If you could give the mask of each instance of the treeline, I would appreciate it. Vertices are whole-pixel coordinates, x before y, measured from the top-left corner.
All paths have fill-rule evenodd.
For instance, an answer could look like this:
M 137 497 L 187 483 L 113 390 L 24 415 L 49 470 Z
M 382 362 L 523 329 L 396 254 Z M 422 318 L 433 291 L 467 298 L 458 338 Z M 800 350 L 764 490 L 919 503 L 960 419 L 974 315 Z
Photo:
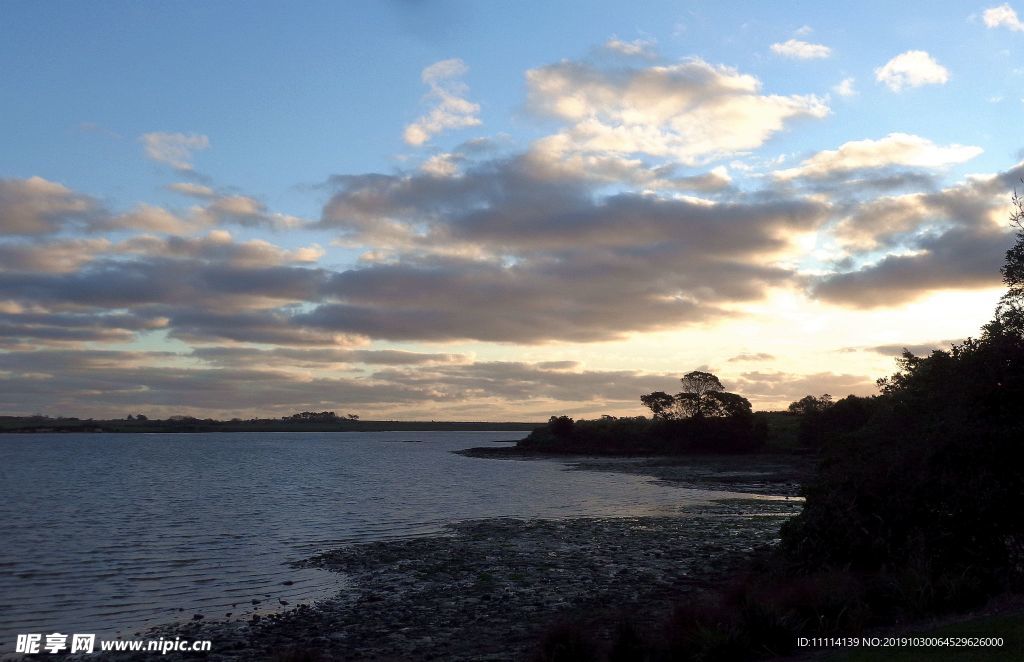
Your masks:
M 766 416 L 753 414 L 750 401 L 740 395 L 727 392 L 719 379 L 711 373 L 694 370 L 680 379 L 684 390 L 674 396 L 660 391 L 640 396 L 640 401 L 652 411 L 653 418 L 604 416 L 599 419 L 575 421 L 567 416 L 552 416 L 547 425 L 536 429 L 525 439 L 518 443 L 519 448 L 536 452 L 559 453 L 624 454 L 740 453 L 754 451 L 764 446 L 769 435 Z

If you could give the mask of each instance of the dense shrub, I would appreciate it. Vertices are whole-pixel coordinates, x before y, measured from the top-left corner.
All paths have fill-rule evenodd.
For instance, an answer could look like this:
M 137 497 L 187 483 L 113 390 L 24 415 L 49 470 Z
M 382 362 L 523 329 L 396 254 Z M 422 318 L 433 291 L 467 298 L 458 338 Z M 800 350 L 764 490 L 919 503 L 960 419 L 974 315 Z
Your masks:
M 834 403 L 830 401 L 820 403 L 815 407 L 807 407 L 800 409 L 802 415 L 798 435 L 800 445 L 807 448 L 820 449 L 828 439 L 839 439 L 862 429 L 870 420 L 876 405 L 876 397 L 861 397 L 850 395 Z M 805 402 L 806 398 L 790 406 L 791 412 L 797 404 Z
M 904 354 L 898 373 L 880 382 L 884 394 L 871 403 L 868 420 L 855 431 L 823 430 L 824 459 L 818 476 L 807 488 L 804 511 L 783 528 L 783 551 L 802 567 L 842 566 L 879 574 L 889 579 L 890 599 L 939 610 L 969 603 L 1021 576 L 1016 551 L 1024 537 L 1024 480 L 1021 469 L 1024 458 L 1024 436 L 1020 408 L 1024 391 L 1024 338 L 991 326 L 981 340 L 969 340 L 947 352 L 937 351 L 925 358 Z
M 650 420 L 644 417 L 604 417 L 600 419 L 572 421 L 566 417 L 552 417 L 547 426 L 538 428 L 519 443 L 519 447 L 544 452 L 558 452 L 642 454 L 646 453 L 659 454 L 742 452 L 754 451 L 764 445 L 767 437 L 767 426 L 760 417 L 748 415 L 731 417 Z

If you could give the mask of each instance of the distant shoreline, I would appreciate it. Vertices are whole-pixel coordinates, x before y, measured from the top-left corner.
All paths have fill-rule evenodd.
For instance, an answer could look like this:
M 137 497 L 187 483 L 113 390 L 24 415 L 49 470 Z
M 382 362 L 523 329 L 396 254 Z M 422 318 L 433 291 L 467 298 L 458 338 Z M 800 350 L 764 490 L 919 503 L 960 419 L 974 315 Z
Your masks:
M 432 431 L 529 431 L 543 424 L 526 422 L 446 421 L 342 421 L 334 423 L 292 423 L 272 420 L 244 421 L 223 421 L 194 419 L 177 421 L 161 420 L 142 421 L 54 419 L 42 421 L 34 417 L 0 417 L 0 434 L 38 434 L 93 433 L 119 434 L 128 433 L 224 433 L 267 432 L 347 432 Z

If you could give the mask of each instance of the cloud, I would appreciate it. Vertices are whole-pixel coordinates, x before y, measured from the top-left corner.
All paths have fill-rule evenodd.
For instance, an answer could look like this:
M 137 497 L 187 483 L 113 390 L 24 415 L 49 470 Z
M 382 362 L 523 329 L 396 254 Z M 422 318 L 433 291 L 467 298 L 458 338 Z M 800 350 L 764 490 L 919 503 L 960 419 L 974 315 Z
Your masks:
M 727 168 L 723 166 L 718 166 L 707 172 L 702 174 L 668 178 L 660 182 L 656 179 L 653 184 L 675 189 L 710 192 L 715 191 L 722 191 L 730 187 L 732 180 Z
M 830 112 L 825 101 L 813 95 L 762 95 L 760 80 L 729 67 L 713 65 L 694 57 L 676 64 L 639 67 L 627 64 L 603 68 L 587 62 L 565 61 L 527 71 L 528 105 L 534 112 L 567 122 L 569 127 L 546 139 L 549 153 L 592 152 L 625 155 L 637 154 L 673 158 L 688 166 L 757 148 L 795 118 L 823 118 Z
M 818 201 L 761 196 L 747 201 L 740 194 L 721 202 L 671 195 L 620 193 L 599 195 L 588 180 L 576 178 L 528 154 L 468 164 L 460 175 L 440 178 L 424 173 L 335 177 L 338 190 L 324 208 L 320 227 L 341 229 L 346 242 L 392 249 L 392 259 L 377 260 L 333 276 L 325 292 L 338 301 L 321 305 L 301 318 L 304 324 L 382 338 L 440 340 L 466 338 L 504 342 L 609 339 L 633 331 L 672 327 L 716 318 L 725 303 L 757 299 L 769 285 L 787 281 L 793 274 L 773 264 L 774 257 L 791 249 L 791 235 L 818 227 L 829 214 L 828 206 Z
M 891 254 L 858 270 L 826 276 L 812 287 L 812 295 L 829 302 L 859 308 L 893 307 L 903 305 L 937 290 L 991 288 L 1000 285 L 999 267 L 1007 250 L 1012 244 L 1012 234 L 998 229 L 970 229 L 956 228 L 937 236 L 928 236 L 916 242 L 914 254 Z
M 990 28 L 1005 27 L 1013 31 L 1024 31 L 1024 23 L 1019 18 L 1015 10 L 1006 3 L 986 9 L 983 14 L 983 20 L 986 27 Z
M 272 212 L 260 201 L 248 195 L 218 195 L 212 198 L 206 206 L 194 209 L 192 214 L 196 222 L 206 226 L 214 226 L 226 224 L 235 224 L 248 227 L 260 227 L 276 229 L 286 229 L 297 228 L 305 223 L 302 219 L 286 214 Z
M 855 171 L 896 166 L 936 168 L 967 161 L 981 154 L 983 150 L 979 147 L 954 144 L 940 147 L 927 139 L 915 135 L 902 133 L 891 133 L 881 139 L 875 140 L 869 139 L 847 142 L 835 150 L 824 150 L 803 161 L 799 166 L 774 172 L 774 177 L 785 180 L 799 177 L 822 178 Z
M 205 135 L 193 133 L 176 133 L 152 132 L 141 135 L 140 140 L 143 144 L 146 156 L 156 162 L 171 166 L 176 170 L 184 172 L 193 172 L 192 160 L 194 152 L 207 149 L 210 144 L 209 138 Z
M 858 308 L 894 307 L 919 299 L 937 291 L 994 288 L 1000 286 L 999 270 L 1007 249 L 1013 244 L 1013 235 L 1005 220 L 1008 212 L 1007 193 L 1024 173 L 1024 163 L 994 175 L 969 177 L 963 182 L 937 191 L 878 198 L 865 202 L 851 204 L 832 229 L 833 237 L 853 250 L 846 258 L 810 283 L 809 292 L 815 297 L 836 304 Z
M 771 403 L 782 409 L 786 403 L 795 401 L 809 394 L 830 393 L 837 399 L 851 395 L 867 396 L 877 394 L 877 389 L 874 380 L 860 375 L 842 374 L 827 372 L 811 374 L 795 374 L 780 372 L 747 372 L 734 379 L 735 384 L 730 389 L 744 395 L 752 401 Z
M 902 355 L 904 351 L 909 351 L 915 355 L 922 356 L 930 354 L 936 350 L 948 350 L 951 345 L 962 342 L 962 339 L 953 339 L 939 340 L 922 343 L 912 344 L 897 344 L 883 345 L 866 348 L 870 351 L 886 356 L 898 357 Z
M 66 351 L 43 350 L 0 354 L 0 410 L 25 412 L 41 410 L 83 416 L 123 416 L 125 410 L 145 411 L 154 417 L 193 412 L 204 416 L 261 415 L 278 416 L 300 410 L 339 410 L 343 413 L 370 403 L 388 403 L 395 406 L 416 402 L 430 402 L 429 394 L 397 383 L 371 382 L 348 378 L 310 377 L 281 370 L 241 367 L 233 369 L 186 367 L 161 353 Z
M 537 343 L 553 340 L 590 341 L 622 337 L 627 330 L 666 328 L 688 322 L 705 322 L 722 315 L 712 308 L 663 291 L 624 264 L 552 261 L 507 268 L 495 262 L 475 263 L 435 260 L 424 263 L 381 265 L 337 274 L 329 287 L 330 295 L 342 302 L 322 304 L 310 312 L 300 315 L 298 321 L 305 326 L 384 339 L 443 341 L 469 338 L 494 342 Z M 748 276 L 746 286 L 759 275 L 754 272 Z M 769 280 L 773 274 L 767 269 L 761 276 Z M 602 275 L 598 270 L 603 267 L 610 271 Z
M 242 366 L 285 366 L 309 368 L 345 366 L 351 364 L 362 364 L 395 366 L 460 363 L 469 362 L 465 355 L 445 353 L 428 353 L 394 350 L 347 349 L 321 348 L 311 349 L 288 347 L 279 347 L 267 350 L 244 347 L 218 347 L 196 347 L 189 355 L 209 364 L 230 368 Z
M 851 97 L 857 94 L 855 87 L 854 88 L 855 79 L 851 77 L 847 77 L 831 89 L 837 94 L 842 97 Z
M 658 56 L 655 49 L 656 43 L 654 40 L 644 39 L 638 39 L 631 41 L 624 41 L 614 37 L 605 42 L 602 47 L 605 50 L 617 55 L 633 57 L 641 57 L 647 59 L 654 59 Z
M 611 41 L 582 60 L 566 60 L 527 72 L 528 108 L 549 119 L 547 133 L 517 151 L 504 138 L 476 140 L 444 151 L 425 150 L 403 170 L 334 176 L 319 190 L 329 198 L 315 224 L 271 211 L 259 198 L 217 186 L 192 172 L 193 156 L 209 142 L 196 134 L 150 134 L 157 159 L 182 175 L 165 188 L 180 196 L 168 207 L 142 203 L 113 210 L 97 200 L 41 178 L 0 180 L 0 408 L 95 407 L 122 415 L 141 406 L 168 413 L 193 406 L 209 413 L 337 409 L 431 418 L 512 412 L 640 413 L 639 392 L 674 389 L 679 375 L 588 369 L 578 361 L 483 362 L 427 344 L 414 353 L 371 342 L 451 343 L 457 341 L 521 344 L 630 340 L 635 333 L 724 325 L 781 291 L 851 308 L 893 307 L 943 289 L 995 287 L 1003 252 L 1013 240 L 1005 222 L 1007 195 L 1024 167 L 941 187 L 941 168 L 973 159 L 981 149 L 902 133 L 848 142 L 798 161 L 744 156 L 802 120 L 828 115 L 827 102 L 814 95 L 775 95 L 754 76 L 697 59 L 665 63 L 646 42 Z M 479 125 L 479 106 L 466 100 L 464 63 L 447 59 L 423 70 L 431 108 L 407 129 L 421 145 L 448 128 Z M 760 403 L 784 403 L 811 393 L 870 392 L 871 381 L 857 376 L 763 371 L 728 379 L 731 387 Z M 330 233 L 333 245 L 354 251 L 330 254 L 295 232 L 281 246 L 256 236 L 284 228 Z M 736 370 L 786 358 L 740 346 L 721 355 Z M 99 352 L 93 348 L 108 344 L 189 348 L 180 352 Z M 894 65 L 890 73 L 903 89 L 923 80 Z M 539 357 L 586 355 L 535 349 Z M 834 93 L 853 92 L 850 77 Z M 488 357 L 515 351 L 491 346 Z M 727 169 L 715 160 L 735 157 Z
M 180 216 L 164 208 L 148 204 L 142 203 L 125 213 L 109 217 L 102 222 L 102 230 L 131 230 L 143 232 L 178 233 L 190 233 L 202 228 L 208 223 L 201 219 Z
M 458 80 L 468 72 L 468 68 L 461 59 L 454 58 L 437 62 L 425 68 L 421 76 L 422 81 L 430 87 L 427 97 L 434 105 L 429 112 L 405 127 L 404 136 L 405 143 L 415 146 L 421 145 L 443 131 L 480 125 L 481 121 L 478 116 L 480 109 L 480 105 L 469 101 L 464 97 L 468 91 L 467 85 Z
M 1 337 L 5 346 L 61 341 L 128 342 L 137 334 L 159 329 L 172 337 L 206 341 L 266 342 L 284 345 L 334 346 L 356 342 L 342 334 L 295 324 L 296 307 L 320 300 L 330 273 L 307 266 L 319 260 L 324 251 L 317 245 L 284 249 L 259 238 L 237 242 L 224 230 L 215 230 L 202 237 L 135 235 L 116 242 L 109 239 L 0 240 L 0 310 L 21 316 L 7 320 Z M 138 318 L 162 321 L 157 325 L 115 327 L 113 323 Z M 29 324 L 25 312 L 35 315 Z
M 774 360 L 776 357 L 767 353 L 742 353 L 726 359 L 729 362 L 758 362 Z
M 85 229 L 92 225 L 105 213 L 99 202 L 90 197 L 75 192 L 57 183 L 36 176 L 26 179 L 0 179 L 0 230 L 5 235 L 33 236 L 51 234 L 70 229 Z
M 508 420 L 542 420 L 553 412 L 566 411 L 593 417 L 605 413 L 636 415 L 646 413 L 639 401 L 639 393 L 677 390 L 679 375 L 628 370 L 587 370 L 567 362 L 451 362 L 443 360 L 401 363 L 369 373 L 313 372 L 316 350 L 281 350 L 303 364 L 303 370 L 293 371 L 272 361 L 255 363 L 249 358 L 264 356 L 230 348 L 210 350 L 206 357 L 160 352 L 49 349 L 0 353 L 0 410 L 14 412 L 41 411 L 68 415 L 122 417 L 126 411 L 141 411 L 152 417 L 186 413 L 203 417 L 280 416 L 304 410 L 330 410 L 357 413 L 366 418 L 478 418 L 483 410 Z M 806 375 L 750 372 L 725 381 L 730 390 L 744 394 L 758 406 L 782 407 L 808 393 L 874 393 L 873 382 L 861 376 L 826 373 Z
M 237 243 L 227 231 L 215 230 L 202 237 L 167 237 L 139 236 L 128 239 L 116 247 L 118 252 L 160 257 L 190 258 L 240 267 L 264 267 L 294 263 L 313 263 L 320 259 L 325 251 L 316 244 L 291 250 L 281 248 L 260 238 Z
M 361 343 L 364 339 L 296 323 L 296 313 L 292 307 L 239 309 L 226 306 L 222 309 L 212 306 L 179 305 L 175 307 L 155 307 L 168 318 L 168 336 L 185 342 L 202 344 L 225 341 L 286 346 L 329 347 L 348 346 Z
M 51 239 L 44 242 L 6 241 L 0 243 L 0 271 L 11 271 L 57 273 L 68 273 L 76 270 L 110 248 L 111 242 L 106 239 L 73 239 L 57 240 Z
M 459 162 L 463 160 L 462 156 L 454 153 L 440 153 L 432 156 L 422 163 L 421 170 L 425 173 L 440 177 L 453 176 L 459 172 Z
M 1002 233 L 1008 231 L 1005 221 L 1007 210 L 1006 191 L 1011 190 L 1024 172 L 1024 166 L 1019 165 L 1004 172 L 989 176 L 974 176 L 961 183 L 936 191 L 877 197 L 869 200 L 854 200 L 847 204 L 838 206 L 838 222 L 832 228 L 833 235 L 843 243 L 871 252 L 881 247 L 888 249 L 916 250 L 918 240 L 957 228 L 979 233 Z
M 191 412 L 201 416 L 278 416 L 302 410 L 332 410 L 390 417 L 456 411 L 464 418 L 486 402 L 490 411 L 519 411 L 530 406 L 545 414 L 588 403 L 591 408 L 640 413 L 639 393 L 672 388 L 678 376 L 630 371 L 586 371 L 565 366 L 514 362 L 454 363 L 444 360 L 398 363 L 367 375 L 329 375 L 291 371 L 275 365 L 257 368 L 246 362 L 248 354 L 227 348 L 206 354 L 212 365 L 196 366 L 171 353 L 49 349 L 0 353 L 0 410 L 17 412 L 40 411 L 93 416 L 123 416 L 125 411 L 144 411 L 152 417 Z M 292 356 L 316 355 L 302 350 L 287 350 Z
M 130 342 L 137 332 L 158 329 L 164 325 L 165 319 L 130 313 L 43 313 L 31 311 L 15 312 L 0 312 L 0 347 L 11 345 L 18 347 L 27 344 L 34 346 L 55 346 L 64 345 L 75 346 L 85 342 L 97 343 Z
M 320 258 L 319 246 L 286 250 L 261 240 L 237 242 L 223 229 L 198 237 L 141 235 L 94 249 L 89 259 L 71 260 L 65 251 L 61 270 L 0 272 L 0 299 L 53 311 L 71 308 L 94 313 L 129 310 L 167 319 L 166 334 L 192 342 L 223 340 L 299 345 L 335 345 L 356 337 L 440 340 L 467 338 L 505 342 L 587 341 L 621 337 L 628 332 L 706 322 L 726 314 L 723 304 L 760 298 L 765 288 L 793 277 L 790 271 L 771 265 L 772 256 L 789 248 L 789 233 L 815 227 L 828 212 L 820 203 L 787 199 L 721 203 L 691 198 L 620 193 L 596 198 L 589 182 L 549 172 L 532 155 L 522 155 L 467 164 L 464 174 L 443 178 L 425 173 L 337 178 L 340 189 L 325 209 L 321 226 L 345 229 L 361 242 L 391 250 L 393 256 L 337 273 L 303 266 Z M 240 201 L 237 209 L 218 207 L 224 196 L 189 216 L 253 212 L 250 200 Z M 46 256 L 26 245 L 4 246 L 27 268 Z M 103 227 L 125 226 L 123 217 L 108 217 Z
M 183 183 L 171 184 L 171 190 L 204 200 L 204 204 L 193 207 L 184 214 L 143 202 L 124 212 L 112 211 L 90 196 L 74 191 L 61 184 L 38 177 L 25 179 L 0 179 L 0 232 L 8 236 L 42 236 L 63 233 L 94 233 L 124 231 L 188 234 L 207 228 L 223 225 L 237 225 L 278 229 L 294 229 L 304 224 L 303 220 L 290 215 L 272 212 L 261 202 L 252 197 L 235 194 L 220 194 L 205 186 Z
M 935 84 L 945 84 L 949 79 L 949 71 L 941 65 L 927 52 L 919 50 L 911 50 L 898 55 L 893 58 L 881 67 L 875 69 L 876 80 L 884 84 L 893 92 L 899 92 L 903 89 Z
M 772 52 L 778 55 L 789 58 L 806 60 L 811 59 L 821 59 L 830 57 L 832 52 L 830 48 L 824 45 L 811 43 L 793 38 L 784 42 L 772 44 L 770 48 Z
M 178 182 L 167 185 L 167 189 L 190 197 L 204 199 L 208 199 L 216 197 L 216 193 L 211 187 L 197 183 L 187 182 Z
M 144 259 L 130 260 L 101 258 L 90 263 L 80 270 L 66 274 L 47 274 L 0 272 L 0 299 L 46 304 L 68 304 L 84 307 L 117 308 L 157 304 L 203 307 L 229 312 L 272 302 L 290 302 L 315 300 L 324 279 L 323 272 L 305 267 L 279 266 L 253 267 L 153 256 Z

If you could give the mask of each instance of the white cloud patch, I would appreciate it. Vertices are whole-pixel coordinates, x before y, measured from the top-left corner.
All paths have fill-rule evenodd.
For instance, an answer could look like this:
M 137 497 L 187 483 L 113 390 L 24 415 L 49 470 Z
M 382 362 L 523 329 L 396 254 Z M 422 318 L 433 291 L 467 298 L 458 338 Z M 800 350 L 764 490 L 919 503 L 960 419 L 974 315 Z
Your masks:
M 603 49 L 616 54 L 634 57 L 641 57 L 651 59 L 658 57 L 655 48 L 656 43 L 652 40 L 638 39 L 631 41 L 625 41 L 614 37 L 605 42 Z
M 983 150 L 979 147 L 956 144 L 940 146 L 925 138 L 911 134 L 901 133 L 892 133 L 879 140 L 867 139 L 847 142 L 835 150 L 824 150 L 807 159 L 797 167 L 775 172 L 777 179 L 790 179 L 798 177 L 822 178 L 838 173 L 893 166 L 936 168 L 967 161 L 981 154 Z
M 811 43 L 793 38 L 784 42 L 772 44 L 770 48 L 773 53 L 784 57 L 796 59 L 819 59 L 828 58 L 832 52 L 830 48 L 822 44 Z
M 676 64 L 644 67 L 620 66 L 606 69 L 585 62 L 567 61 L 527 71 L 528 101 L 533 111 L 568 121 L 569 128 L 546 139 L 548 153 L 594 152 L 623 155 L 636 154 L 673 158 L 686 165 L 697 165 L 719 157 L 756 149 L 792 120 L 803 117 L 822 118 L 830 112 L 824 100 L 814 95 L 762 95 L 760 80 L 726 66 L 715 66 L 695 57 Z
M 189 182 L 176 182 L 167 186 L 167 189 L 186 196 L 203 199 L 207 199 L 216 197 L 216 193 L 211 187 L 200 184 Z
M 1013 31 L 1024 32 L 1024 22 L 1021 21 L 1016 12 L 1009 4 L 1005 4 L 986 9 L 983 14 L 983 20 L 986 27 L 991 28 L 1005 27 Z
M 210 144 L 209 138 L 205 135 L 192 133 L 174 133 L 152 132 L 141 135 L 140 139 L 143 144 L 147 157 L 157 162 L 168 165 L 179 171 L 190 172 L 194 169 L 192 163 L 194 153 L 209 148 Z
M 462 158 L 459 154 L 446 152 L 433 155 L 424 162 L 421 166 L 421 170 L 426 173 L 441 177 L 448 177 L 453 176 L 459 173 L 459 163 Z
M 899 92 L 903 89 L 935 84 L 946 84 L 949 79 L 949 71 L 925 51 L 917 50 L 911 50 L 898 55 L 890 60 L 883 66 L 875 69 L 876 80 L 884 84 L 893 92 Z
M 851 97 L 857 94 L 854 84 L 855 84 L 855 79 L 851 77 L 850 77 L 844 79 L 832 88 L 833 92 L 842 97 Z
M 434 105 L 430 111 L 406 127 L 404 133 L 405 142 L 414 146 L 422 145 L 443 131 L 481 125 L 478 115 L 481 107 L 465 98 L 469 88 L 459 79 L 469 71 L 462 59 L 452 58 L 435 63 L 425 68 L 421 75 L 422 81 L 430 87 L 427 97 Z
M 144 203 L 140 203 L 129 211 L 109 219 L 106 223 L 108 229 L 121 229 L 137 231 L 177 234 L 187 234 L 197 230 L 205 225 L 203 221 L 189 217 L 182 217 L 161 207 Z

